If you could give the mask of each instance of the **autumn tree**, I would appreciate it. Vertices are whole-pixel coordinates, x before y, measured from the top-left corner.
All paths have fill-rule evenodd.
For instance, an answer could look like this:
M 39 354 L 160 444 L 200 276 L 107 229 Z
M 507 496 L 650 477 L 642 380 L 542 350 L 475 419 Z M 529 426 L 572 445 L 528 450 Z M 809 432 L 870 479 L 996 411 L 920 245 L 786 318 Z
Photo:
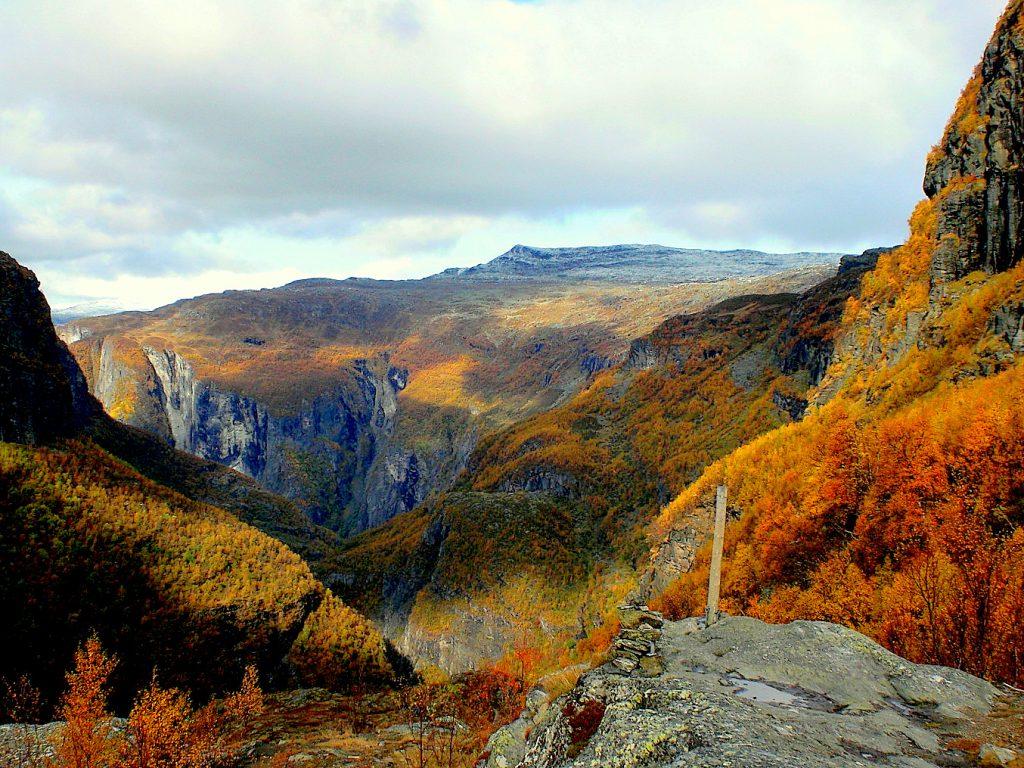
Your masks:
M 121 763 L 122 768 L 207 768 L 212 763 L 215 732 L 197 719 L 186 694 L 178 689 L 160 687 L 155 675 L 150 684 L 137 698 L 129 716 Z
M 110 768 L 117 757 L 107 709 L 110 676 L 116 665 L 116 660 L 105 653 L 98 639 L 94 634 L 75 653 L 73 670 L 66 675 L 67 689 L 62 700 L 59 712 L 60 717 L 65 723 L 55 745 L 54 763 L 57 768 Z
M 119 768 L 206 768 L 228 760 L 231 756 L 236 738 L 250 723 L 264 711 L 264 700 L 255 668 L 250 665 L 245 671 L 239 690 L 229 695 L 221 702 L 212 702 L 197 710 L 193 709 L 187 693 L 178 689 L 160 687 L 155 674 L 150 684 L 137 698 L 129 716 Z
M 41 768 L 44 764 L 45 743 L 38 733 L 38 724 L 42 718 L 43 706 L 41 694 L 26 674 L 12 681 L 4 679 L 0 680 L 0 689 L 4 697 L 0 700 L 0 717 L 13 723 L 16 738 L 9 755 L 14 761 L 14 768 Z

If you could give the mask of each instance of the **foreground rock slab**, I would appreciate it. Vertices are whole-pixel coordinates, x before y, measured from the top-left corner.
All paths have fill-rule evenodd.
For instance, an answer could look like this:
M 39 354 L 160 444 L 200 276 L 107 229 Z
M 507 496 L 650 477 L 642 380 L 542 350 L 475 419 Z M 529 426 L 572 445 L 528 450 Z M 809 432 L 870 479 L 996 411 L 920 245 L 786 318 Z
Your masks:
M 541 768 L 599 766 L 610 768 L 725 766 L 737 768 L 843 768 L 878 765 L 917 768 L 978 765 L 978 756 L 954 748 L 975 735 L 991 711 L 1006 704 L 1004 695 L 992 684 L 956 670 L 910 663 L 850 629 L 822 622 L 800 622 L 772 626 L 750 618 L 725 618 L 707 629 L 697 621 L 664 622 L 660 646 L 665 670 L 654 677 L 624 672 L 611 662 L 583 676 L 570 694 L 525 713 L 516 734 L 498 732 L 482 764 L 491 768 Z M 1001 733 L 1000 757 L 1022 754 L 1018 734 Z

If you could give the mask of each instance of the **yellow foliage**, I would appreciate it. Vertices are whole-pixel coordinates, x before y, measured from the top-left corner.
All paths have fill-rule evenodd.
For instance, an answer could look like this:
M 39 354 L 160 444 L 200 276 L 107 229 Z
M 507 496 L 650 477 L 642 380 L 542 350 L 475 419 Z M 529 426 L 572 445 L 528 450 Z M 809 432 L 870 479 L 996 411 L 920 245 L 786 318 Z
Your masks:
M 329 590 L 317 609 L 308 619 L 289 653 L 289 658 L 299 676 L 301 684 L 306 687 L 325 687 L 334 690 L 343 690 L 375 684 L 388 683 L 395 679 L 396 674 L 390 663 L 385 639 L 373 624 L 340 601 Z

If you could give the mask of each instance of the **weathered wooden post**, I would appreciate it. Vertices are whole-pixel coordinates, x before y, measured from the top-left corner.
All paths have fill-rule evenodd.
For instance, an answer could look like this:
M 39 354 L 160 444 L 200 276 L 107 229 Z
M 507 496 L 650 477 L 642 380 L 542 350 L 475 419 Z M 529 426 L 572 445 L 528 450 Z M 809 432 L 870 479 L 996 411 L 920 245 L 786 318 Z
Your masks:
M 718 618 L 718 606 L 720 594 L 721 574 L 726 514 L 727 487 L 721 484 L 717 489 L 713 547 L 709 578 L 707 609 L 705 619 L 708 626 L 714 624 Z

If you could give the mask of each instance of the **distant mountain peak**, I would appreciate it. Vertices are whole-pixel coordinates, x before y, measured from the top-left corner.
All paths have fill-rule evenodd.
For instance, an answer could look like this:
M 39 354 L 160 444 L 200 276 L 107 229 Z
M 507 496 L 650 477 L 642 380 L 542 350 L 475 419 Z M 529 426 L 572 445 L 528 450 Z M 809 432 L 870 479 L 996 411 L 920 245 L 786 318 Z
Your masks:
M 98 299 L 60 308 L 55 308 L 51 311 L 53 323 L 59 325 L 78 319 L 90 317 L 96 317 L 124 312 L 130 307 L 115 299 Z
M 717 251 L 668 247 L 656 244 L 620 244 L 600 246 L 556 247 L 537 247 L 518 243 L 496 258 L 472 267 L 447 269 L 427 279 L 495 281 L 541 279 L 550 280 L 603 281 L 653 283 L 710 282 L 730 278 L 758 276 L 805 267 L 838 263 L 843 254 L 810 252 L 773 254 L 750 250 Z

